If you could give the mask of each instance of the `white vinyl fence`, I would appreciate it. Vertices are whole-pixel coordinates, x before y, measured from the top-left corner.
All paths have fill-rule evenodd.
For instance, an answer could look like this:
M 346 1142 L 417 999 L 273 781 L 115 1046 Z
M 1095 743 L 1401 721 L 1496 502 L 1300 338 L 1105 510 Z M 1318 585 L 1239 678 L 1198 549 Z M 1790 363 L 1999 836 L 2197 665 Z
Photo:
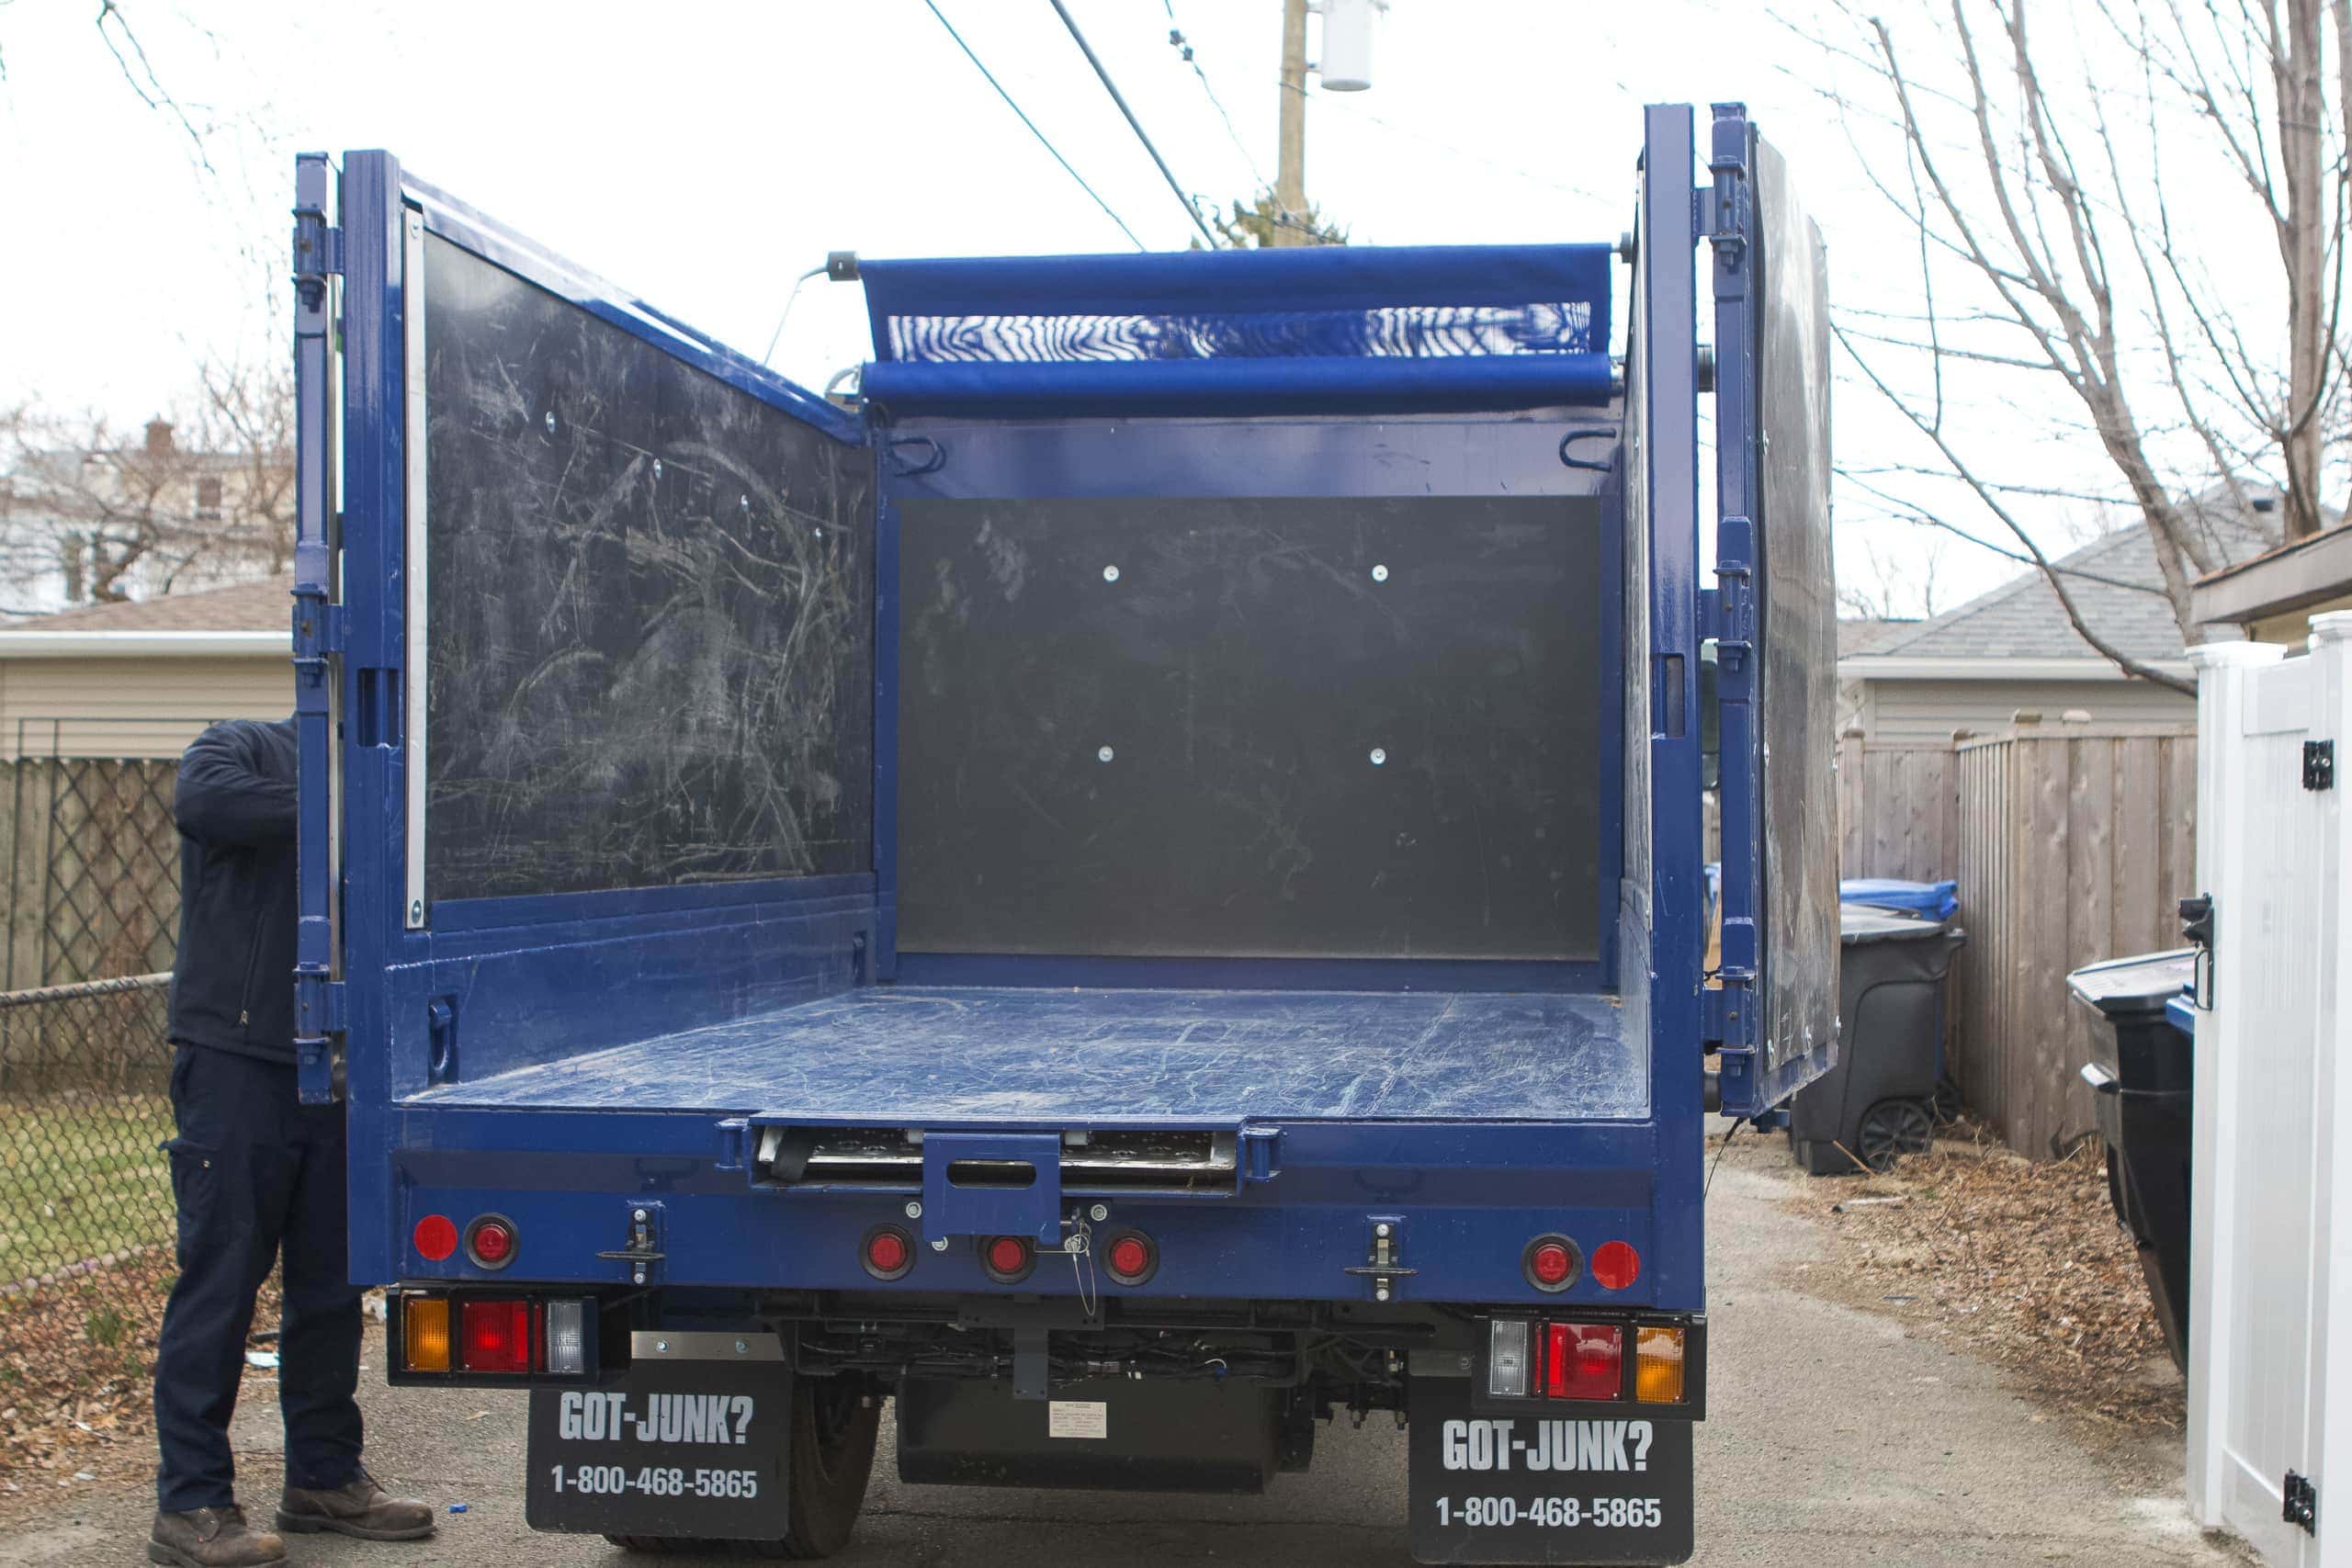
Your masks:
M 2352 1149 L 2338 1156 L 2337 1137 L 2352 1129 L 2352 1012 L 2343 990 L 2352 968 L 2352 839 L 2345 832 L 2344 791 L 2352 785 L 2352 613 L 2316 616 L 2308 654 L 2256 644 L 2213 644 L 2192 650 L 2199 670 L 2198 875 L 2214 903 L 2211 978 L 2196 1016 L 2188 1492 L 2197 1517 L 2244 1536 L 2274 1568 L 2352 1568 Z

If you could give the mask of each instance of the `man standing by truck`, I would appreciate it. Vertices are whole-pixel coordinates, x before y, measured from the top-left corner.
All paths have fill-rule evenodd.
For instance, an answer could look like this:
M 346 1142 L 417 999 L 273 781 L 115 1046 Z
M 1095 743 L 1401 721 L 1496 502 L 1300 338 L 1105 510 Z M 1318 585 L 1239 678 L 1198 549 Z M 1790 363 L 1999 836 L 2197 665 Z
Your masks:
M 298 754 L 292 720 L 275 723 L 236 720 L 211 726 L 186 750 L 178 771 L 174 811 L 181 837 L 182 922 L 170 1010 L 171 1094 L 178 1135 L 167 1145 L 177 1214 L 177 1278 L 163 1321 L 154 1395 L 161 1462 L 150 1560 L 184 1568 L 254 1568 L 284 1560 L 279 1535 L 250 1527 L 235 1502 L 229 1427 L 245 1363 L 245 1346 L 259 1285 L 283 1258 L 279 1382 L 287 1461 L 277 1529 L 390 1540 L 424 1538 L 435 1529 L 425 1504 L 388 1496 L 361 1465 L 362 1418 L 355 1398 L 362 1326 L 359 1291 L 348 1282 L 344 1109 L 300 1104 L 296 1085 L 292 988 L 296 940 Z

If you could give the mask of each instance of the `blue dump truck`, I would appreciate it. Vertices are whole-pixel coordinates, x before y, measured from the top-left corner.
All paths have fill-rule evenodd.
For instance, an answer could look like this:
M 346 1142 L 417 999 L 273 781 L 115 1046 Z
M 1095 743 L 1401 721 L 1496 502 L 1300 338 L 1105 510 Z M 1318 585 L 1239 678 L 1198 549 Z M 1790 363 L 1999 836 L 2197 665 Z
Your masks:
M 1820 239 L 1741 107 L 1719 106 L 1702 148 L 1688 107 L 1647 110 L 1633 231 L 1618 243 L 833 262 L 865 294 L 874 341 L 856 396 L 816 397 L 368 152 L 298 161 L 300 536 L 294 630 L 302 770 L 298 1047 L 305 1098 L 347 1105 L 353 1278 L 388 1288 L 390 1379 L 413 1389 L 529 1388 L 528 1519 L 659 1552 L 725 1541 L 814 1557 L 849 1540 L 888 1409 L 899 1475 L 922 1483 L 1247 1491 L 1308 1465 L 1321 1422 L 1388 1411 L 1408 1427 L 1411 1548 L 1423 1562 L 1673 1563 L 1692 1551 L 1693 1430 L 1707 1404 L 1702 1151 L 1704 1110 L 1761 1111 L 1830 1061 L 1836 953 L 1826 337 Z M 1706 969 L 1702 770 L 1720 770 L 1722 956 Z M 1713 517 L 1701 524 L 1700 399 L 1713 397 Z

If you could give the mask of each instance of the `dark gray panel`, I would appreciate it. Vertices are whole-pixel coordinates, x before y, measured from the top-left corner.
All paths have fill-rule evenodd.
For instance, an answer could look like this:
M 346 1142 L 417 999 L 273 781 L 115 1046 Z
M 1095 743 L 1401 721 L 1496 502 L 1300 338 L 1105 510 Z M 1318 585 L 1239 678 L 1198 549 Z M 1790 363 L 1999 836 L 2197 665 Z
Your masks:
M 429 615 L 426 887 L 433 900 L 865 870 L 871 866 L 871 475 L 869 457 L 435 236 L 426 248 Z
M 1584 958 L 1598 952 L 1600 552 L 1598 502 L 1557 498 L 1121 500 L 911 501 L 900 504 L 901 661 L 899 942 L 902 950 L 1146 955 Z
M 1757 160 L 1759 239 L 1758 422 L 1763 439 L 1759 538 L 1763 643 L 1759 696 L 1764 740 L 1763 806 L 1765 871 L 1763 1068 L 1768 1073 L 1830 1041 L 1835 1026 L 1839 928 L 1835 780 L 1835 595 L 1830 528 L 1829 343 L 1824 246 L 1820 233 L 1794 195 L 1781 154 L 1759 143 Z

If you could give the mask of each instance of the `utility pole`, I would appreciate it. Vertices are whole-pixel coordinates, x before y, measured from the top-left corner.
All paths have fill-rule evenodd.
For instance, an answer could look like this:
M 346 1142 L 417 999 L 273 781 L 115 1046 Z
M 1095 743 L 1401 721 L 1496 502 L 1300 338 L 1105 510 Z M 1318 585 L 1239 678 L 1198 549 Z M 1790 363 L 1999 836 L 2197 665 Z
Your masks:
M 1284 0 L 1279 129 L 1279 164 L 1275 188 L 1276 220 L 1271 240 L 1276 247 L 1305 244 L 1307 205 L 1305 183 L 1306 77 L 1306 47 L 1308 0 Z

